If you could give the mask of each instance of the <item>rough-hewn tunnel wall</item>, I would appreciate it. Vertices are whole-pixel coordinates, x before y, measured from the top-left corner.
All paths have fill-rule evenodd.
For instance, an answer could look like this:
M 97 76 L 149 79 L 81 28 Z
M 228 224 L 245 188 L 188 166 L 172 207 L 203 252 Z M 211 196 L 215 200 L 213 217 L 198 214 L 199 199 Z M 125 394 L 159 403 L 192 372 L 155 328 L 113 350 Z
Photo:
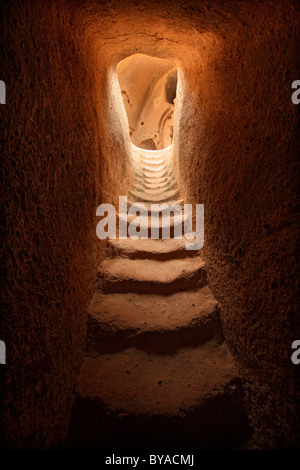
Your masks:
M 106 61 L 102 60 L 103 55 L 96 46 L 96 54 L 97 60 L 95 65 L 96 71 L 95 76 L 100 105 L 97 109 L 99 120 L 99 136 L 101 143 L 101 149 L 102 157 L 99 170 L 101 177 L 101 198 L 98 202 L 113 204 L 118 211 L 119 196 L 127 195 L 128 188 L 132 180 L 130 157 L 130 144 L 129 129 L 120 91 L 116 70 Z
M 208 267 L 210 284 L 216 296 L 223 304 L 222 317 L 226 339 L 241 367 L 248 400 L 250 416 L 255 430 L 257 443 L 264 448 L 294 446 L 299 438 L 299 387 L 297 393 L 296 368 L 291 361 L 291 344 L 299 335 L 299 322 L 296 318 L 296 246 L 297 162 L 298 109 L 291 102 L 291 84 L 298 76 L 299 52 L 299 12 L 289 2 L 270 6 L 266 3 L 264 7 L 250 9 L 241 23 L 233 23 L 233 30 L 224 35 L 221 44 L 217 44 L 205 55 L 202 70 L 189 68 L 193 75 L 188 85 L 194 126 L 181 131 L 180 172 L 189 199 L 205 203 L 205 254 Z M 195 155 L 182 151 L 187 143 L 196 147 Z M 181 122 L 190 121 L 191 116 L 183 116 Z
M 73 393 L 83 353 L 85 334 L 86 305 L 95 275 L 94 269 L 101 254 L 100 244 L 95 235 L 96 218 L 95 213 L 97 205 L 101 203 L 100 170 L 99 112 L 101 95 L 97 73 L 97 49 L 73 22 L 64 2 L 27 2 L 2 3 L 4 24 L 1 28 L 3 39 L 1 43 L 1 78 L 7 85 L 7 104 L 0 109 L 4 136 L 1 154 L 3 159 L 2 209 L 6 222 L 3 235 L 5 280 L 3 285 L 1 335 L 7 346 L 7 366 L 0 366 L 4 381 L 1 421 L 7 446 L 47 446 L 61 440 L 66 432 Z M 126 181 L 124 164 L 118 180 Z M 119 158 L 116 152 L 111 160 Z

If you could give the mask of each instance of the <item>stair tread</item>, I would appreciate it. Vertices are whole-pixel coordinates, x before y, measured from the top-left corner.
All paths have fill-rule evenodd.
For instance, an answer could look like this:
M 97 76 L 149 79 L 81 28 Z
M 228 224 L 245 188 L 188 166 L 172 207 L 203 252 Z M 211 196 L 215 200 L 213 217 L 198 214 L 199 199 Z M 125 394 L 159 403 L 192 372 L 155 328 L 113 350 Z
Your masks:
M 138 201 L 139 200 L 147 202 L 159 203 L 166 202 L 177 196 L 179 196 L 179 189 L 177 188 L 173 190 L 166 191 L 158 195 L 152 195 L 148 194 L 143 191 L 130 190 L 130 194 Z
M 156 184 L 152 185 L 148 183 L 144 183 L 138 184 L 135 186 L 135 190 L 140 192 L 144 191 L 148 192 L 149 191 L 158 191 L 160 192 L 165 191 L 169 191 L 177 187 L 177 185 L 175 182 L 172 184 L 168 184 L 163 183 L 161 184 Z
M 160 294 L 163 296 L 176 292 L 187 291 L 198 288 L 203 287 L 207 284 L 207 276 L 202 259 L 198 255 L 188 258 L 167 260 L 163 261 L 154 259 L 130 259 L 124 258 L 108 259 L 102 263 L 98 270 L 97 277 L 98 289 L 102 292 L 107 294 L 117 292 L 123 293 L 130 292 L 135 292 L 141 294 Z
M 120 213 L 117 214 L 119 220 L 125 221 L 133 226 L 138 226 L 151 228 L 151 221 L 152 219 L 150 211 L 146 216 L 141 216 L 124 214 Z M 158 220 L 158 227 L 167 227 L 182 224 L 188 219 L 188 214 L 174 214 L 172 212 L 168 218 L 168 213 L 163 219 L 160 211 L 157 218 Z M 157 210 L 156 213 L 157 215 Z M 155 219 L 156 221 L 156 216 Z M 154 227 L 154 222 L 153 225 Z
M 169 188 L 169 189 L 173 189 L 175 187 L 176 183 L 176 182 L 173 181 L 172 183 L 167 182 L 159 183 L 149 183 L 145 182 L 137 183 L 135 187 L 135 189 L 140 190 L 160 190 L 164 189 L 165 190 Z
M 167 185 L 160 188 L 158 184 L 156 187 L 148 188 L 145 186 L 140 185 L 136 185 L 134 189 L 135 192 L 146 196 L 150 195 L 151 196 L 162 196 L 166 193 L 170 191 L 175 190 L 171 185 Z
M 148 179 L 148 180 L 152 180 L 154 181 L 157 179 L 166 178 L 167 176 L 167 179 L 170 172 L 170 171 L 168 167 L 165 168 L 165 169 L 158 171 L 155 172 L 144 169 L 145 170 L 141 171 L 141 175 Z
M 156 158 L 158 159 L 141 158 L 141 164 L 152 165 L 160 165 L 165 163 L 165 160 L 161 158 L 160 159 Z
M 230 382 L 239 375 L 231 354 L 225 343 L 219 344 L 217 340 L 212 340 L 194 348 L 184 348 L 173 354 L 150 354 L 135 348 L 129 348 L 120 352 L 86 357 L 81 370 L 79 384 L 79 395 L 83 398 L 100 402 L 106 411 L 118 414 L 175 416 L 182 415 L 198 407 L 204 406 L 206 402 L 216 396 L 224 394 L 226 387 L 230 386 Z
M 139 197 L 142 196 L 142 197 L 147 196 L 154 196 L 158 195 L 159 196 L 166 193 L 172 193 L 170 192 L 176 193 L 180 190 L 179 189 L 178 187 L 171 189 L 168 187 L 161 189 L 154 189 L 150 190 L 135 186 L 130 192 L 132 193 L 132 192 L 139 195 Z
M 89 307 L 89 314 L 93 316 L 99 323 L 106 324 L 112 331 L 116 328 L 131 328 L 135 330 L 144 331 L 180 328 L 192 324 L 196 326 L 197 322 L 203 321 L 214 312 L 218 303 L 212 295 L 207 285 L 197 291 L 176 293 L 163 297 L 159 295 L 135 294 L 134 293 L 122 294 L 117 293 L 106 295 L 99 293 L 95 294 Z
M 156 240 L 148 239 L 146 240 L 142 239 L 134 240 L 129 238 L 127 239 L 123 239 L 109 240 L 108 243 L 109 248 L 115 253 L 122 257 L 130 257 L 145 258 L 149 257 L 153 258 L 158 257 L 164 258 L 167 255 L 172 256 L 175 258 L 185 256 L 193 256 L 198 252 L 195 250 L 186 250 L 186 244 L 188 240 L 184 238 L 180 239 L 171 239 L 167 240 L 161 239 Z
M 160 172 L 168 169 L 168 167 L 165 163 L 161 163 L 157 165 L 144 163 L 145 162 L 141 162 L 141 167 L 143 171 L 147 171 L 155 174 Z
M 154 204 L 162 204 L 162 202 L 152 202 L 146 201 L 142 202 L 131 200 L 133 199 L 128 199 L 127 206 L 129 207 L 133 205 L 137 207 L 138 207 L 139 204 L 143 204 L 147 209 L 150 213 L 151 209 L 151 205 Z M 168 205 L 170 206 L 172 205 L 179 204 L 182 208 L 183 206 L 183 202 L 185 202 L 181 199 L 176 199 L 168 201 Z
M 157 178 L 153 179 L 148 177 L 138 176 L 135 178 L 139 181 L 144 182 L 147 184 L 155 185 L 164 184 L 168 183 L 170 180 L 174 182 L 175 178 L 171 178 L 165 177 Z
M 203 259 L 196 255 L 194 258 L 175 260 L 160 261 L 145 259 L 147 260 L 119 258 L 104 261 L 98 270 L 101 274 L 116 280 L 124 278 L 123 279 L 142 282 L 145 281 L 164 284 L 179 278 L 187 278 L 200 268 L 204 268 L 204 263 Z

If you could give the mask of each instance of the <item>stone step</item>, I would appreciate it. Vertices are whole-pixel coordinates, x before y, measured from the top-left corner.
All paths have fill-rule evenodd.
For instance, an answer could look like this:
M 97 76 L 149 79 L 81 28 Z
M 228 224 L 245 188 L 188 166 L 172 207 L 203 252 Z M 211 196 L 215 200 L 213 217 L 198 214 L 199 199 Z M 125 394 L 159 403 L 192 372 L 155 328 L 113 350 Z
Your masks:
M 155 294 L 168 295 L 176 292 L 204 287 L 207 283 L 207 277 L 203 260 L 198 256 L 186 259 L 165 261 L 130 259 L 119 258 L 111 260 L 105 260 L 99 268 L 97 273 L 98 287 L 101 292 L 105 294 L 119 292 L 119 293 L 134 292 L 142 294 Z
M 165 160 L 161 158 L 151 159 L 144 157 L 146 158 L 141 158 L 140 162 L 141 162 L 142 166 L 144 164 L 148 165 L 152 166 L 150 165 L 157 166 L 155 165 L 165 164 Z
M 150 163 L 155 162 L 153 163 L 160 162 L 164 162 L 170 160 L 171 160 L 171 156 L 165 156 L 161 155 L 153 156 L 133 155 L 133 160 L 139 164 L 139 163 L 144 162 Z
M 138 176 L 136 177 L 137 183 L 142 183 L 154 185 L 155 184 L 159 184 L 171 182 L 176 179 L 174 177 L 172 178 L 165 177 L 152 179 L 153 178 L 148 178 L 144 176 Z
M 166 296 L 155 295 L 125 294 L 114 294 L 104 295 L 97 292 L 90 303 L 87 328 L 87 352 L 96 351 L 100 353 L 114 352 L 134 346 L 147 351 L 161 353 L 174 351 L 189 346 L 196 346 L 213 338 L 223 339 L 219 321 L 218 304 L 207 286 L 197 291 L 181 292 Z
M 164 155 L 160 153 L 156 154 L 150 155 L 146 154 L 140 154 L 139 153 L 138 158 L 142 160 L 145 159 L 153 161 L 157 160 L 170 158 L 170 155 Z
M 174 182 L 172 186 L 169 182 L 162 185 L 162 186 L 155 183 L 154 183 L 149 187 L 147 184 L 143 183 L 137 183 L 134 188 L 135 193 L 139 193 L 152 196 L 158 195 L 156 196 L 163 195 L 163 194 L 172 190 L 178 189 L 175 184 Z
M 159 204 L 161 203 L 144 201 L 142 202 L 135 201 L 132 199 L 128 199 L 127 202 L 127 208 L 129 209 L 130 206 L 134 206 L 139 207 L 139 205 L 142 205 L 146 207 L 149 213 L 150 213 L 152 209 L 153 212 L 157 212 L 157 209 L 153 207 L 154 208 L 150 207 L 153 205 L 151 204 Z M 184 204 L 184 201 L 181 199 L 176 199 L 174 200 L 168 201 L 168 205 L 170 206 L 178 204 L 183 208 Z
M 161 165 L 170 166 L 171 162 L 172 164 L 172 160 L 171 158 L 167 158 L 153 159 L 142 158 L 139 163 L 142 167 L 145 165 L 153 166 L 154 167 L 157 165 Z
M 176 181 L 172 181 L 174 182 L 167 182 L 158 184 L 158 183 L 137 182 L 133 190 L 137 193 L 144 193 L 152 195 L 155 194 L 159 194 L 177 189 L 178 187 Z
M 150 179 L 154 182 L 156 178 L 158 179 L 163 177 L 168 178 L 170 174 L 172 174 L 170 169 L 169 168 L 165 168 L 165 169 L 160 171 L 154 172 L 149 171 L 145 170 L 146 171 L 141 172 L 141 176 Z
M 157 196 L 158 195 L 151 195 L 147 194 L 144 192 L 140 192 L 133 190 L 129 190 L 130 195 L 138 202 L 145 202 L 160 203 L 167 202 L 174 199 L 179 197 L 180 193 L 178 188 L 176 188 L 176 189 L 168 191 L 166 191 Z
M 177 189 L 178 187 L 177 183 L 175 179 L 173 179 L 169 181 L 164 181 L 160 183 L 156 182 L 149 182 L 145 180 L 137 180 L 133 189 L 133 191 L 138 192 L 142 192 L 146 189 L 147 190 L 154 190 L 156 189 L 160 191 L 162 190 L 167 191 Z
M 123 239 L 109 240 L 108 239 L 106 256 L 110 258 L 115 258 L 117 257 L 135 259 L 154 259 L 162 261 L 174 259 L 180 259 L 198 255 L 198 250 L 186 250 L 186 243 L 192 241 L 184 239 L 178 239 L 162 240 L 164 239 L 154 240 L 150 239 L 146 240 L 143 239 L 133 240 L 129 238 L 122 240 Z
M 151 158 L 160 157 L 165 157 L 171 154 L 172 156 L 172 145 L 169 146 L 169 147 L 162 149 L 154 150 L 144 149 L 136 147 L 135 148 L 137 154 L 141 157 L 147 157 Z
M 135 194 L 138 194 L 143 197 L 149 196 L 151 197 L 155 196 L 159 197 L 160 196 L 164 196 L 164 194 L 171 191 L 171 189 L 168 185 L 162 188 L 160 188 L 157 186 L 153 188 L 147 188 L 137 185 L 136 185 L 134 189 Z M 177 190 L 179 189 L 177 188 L 176 188 Z
M 161 164 L 156 166 L 154 165 L 146 164 L 142 164 L 142 161 L 141 163 L 141 167 L 143 171 L 147 171 L 147 172 L 155 174 L 165 170 L 169 168 L 168 167 L 166 164 Z
M 179 232 L 179 236 L 184 236 L 184 224 L 188 217 L 185 215 L 180 214 L 175 216 L 171 215 L 170 217 L 162 218 L 161 213 L 158 213 L 158 239 L 170 239 L 174 238 L 176 228 Z M 118 214 L 118 220 L 126 223 L 128 228 L 130 225 L 139 231 L 142 231 L 143 235 L 146 231 L 148 239 L 152 239 L 154 235 L 152 237 L 152 227 L 154 228 L 155 220 L 152 224 L 152 219 L 151 214 L 145 217 L 140 217 Z M 153 234 L 157 234 L 156 233 L 153 228 Z M 129 236 L 128 229 L 127 230 L 128 237 Z
M 160 183 L 156 182 L 149 182 L 141 179 L 136 182 L 134 189 L 139 191 L 148 190 L 158 190 L 165 189 L 163 190 L 170 189 L 174 189 L 174 187 L 177 186 L 176 179 L 166 180 Z
M 171 354 L 153 354 L 133 348 L 110 354 L 90 354 L 83 363 L 80 374 L 77 395 L 73 409 L 69 433 L 69 442 L 80 447 L 114 449 L 119 448 L 128 449 L 132 448 L 149 450 L 149 441 L 153 448 L 169 450 L 180 449 L 218 449 L 235 448 L 242 444 L 249 436 L 249 426 L 243 407 L 243 396 L 240 378 L 231 354 L 225 343 L 214 339 L 195 348 L 185 348 Z

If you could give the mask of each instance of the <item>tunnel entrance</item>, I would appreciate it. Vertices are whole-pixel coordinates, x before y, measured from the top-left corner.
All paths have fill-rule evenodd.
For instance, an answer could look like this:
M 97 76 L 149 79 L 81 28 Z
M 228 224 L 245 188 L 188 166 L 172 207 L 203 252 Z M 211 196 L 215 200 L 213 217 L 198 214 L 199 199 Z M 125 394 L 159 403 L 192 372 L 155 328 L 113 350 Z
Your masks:
M 177 202 L 180 197 L 180 192 L 173 166 L 173 157 L 174 153 L 173 136 L 174 113 L 178 79 L 177 67 L 174 60 L 151 56 L 140 53 L 136 53 L 127 57 L 119 62 L 116 69 L 119 87 L 127 117 L 130 142 L 130 156 L 134 177 L 133 185 L 129 188 L 129 200 L 131 204 L 144 203 L 148 204 Z
M 122 60 L 117 67 L 118 78 L 121 92 L 128 120 L 130 136 L 131 142 L 137 147 L 148 150 L 161 150 L 171 145 L 173 141 L 173 116 L 176 97 L 177 81 L 177 68 L 172 60 L 154 57 L 143 54 L 134 54 Z

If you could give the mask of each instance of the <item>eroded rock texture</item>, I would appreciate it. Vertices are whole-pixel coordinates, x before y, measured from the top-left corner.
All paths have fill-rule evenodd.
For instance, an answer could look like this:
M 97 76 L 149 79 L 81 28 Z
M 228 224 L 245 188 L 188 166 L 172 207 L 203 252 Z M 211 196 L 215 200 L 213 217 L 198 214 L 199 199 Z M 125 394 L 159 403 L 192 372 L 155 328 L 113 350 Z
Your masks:
M 157 150 L 165 148 L 171 145 L 173 141 L 173 124 L 174 102 L 176 98 L 177 76 L 177 71 L 172 61 L 140 54 L 135 54 L 126 58 L 118 64 L 117 69 L 119 82 L 125 108 L 127 114 L 131 140 L 137 147 L 152 150 Z

